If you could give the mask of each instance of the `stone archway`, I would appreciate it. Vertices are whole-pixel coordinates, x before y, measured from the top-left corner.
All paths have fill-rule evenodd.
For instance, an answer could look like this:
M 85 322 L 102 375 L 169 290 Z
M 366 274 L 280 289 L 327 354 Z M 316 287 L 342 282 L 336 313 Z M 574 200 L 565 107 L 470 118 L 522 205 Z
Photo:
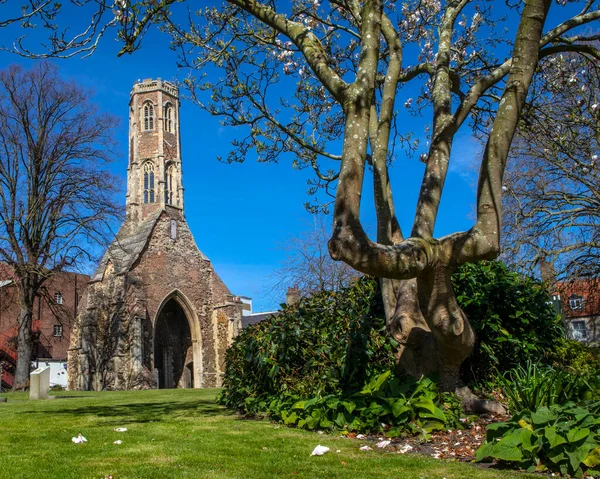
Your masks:
M 162 389 L 175 388 L 184 388 L 201 387 L 201 354 L 198 350 L 199 343 L 196 329 L 195 316 L 184 297 L 179 292 L 174 292 L 165 299 L 156 317 L 154 324 L 154 367 L 157 375 L 158 387 Z

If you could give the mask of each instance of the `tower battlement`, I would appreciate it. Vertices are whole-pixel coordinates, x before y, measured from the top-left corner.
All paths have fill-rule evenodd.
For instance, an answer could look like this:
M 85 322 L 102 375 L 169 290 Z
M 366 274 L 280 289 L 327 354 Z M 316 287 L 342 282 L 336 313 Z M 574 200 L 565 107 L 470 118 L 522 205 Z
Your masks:
M 169 81 L 161 80 L 161 78 L 157 78 L 156 80 L 152 79 L 145 79 L 136 83 L 130 93 L 130 97 L 138 93 L 142 93 L 160 90 L 162 90 L 168 93 L 173 96 L 178 98 L 179 94 L 179 90 L 177 86 Z

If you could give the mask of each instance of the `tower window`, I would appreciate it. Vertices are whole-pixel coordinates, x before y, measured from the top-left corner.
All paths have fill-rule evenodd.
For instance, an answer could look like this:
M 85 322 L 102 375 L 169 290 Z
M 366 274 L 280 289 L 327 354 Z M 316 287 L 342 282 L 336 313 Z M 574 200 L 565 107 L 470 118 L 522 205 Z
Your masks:
M 154 174 L 154 165 L 150 162 L 146 162 L 143 167 L 144 175 L 144 203 L 155 203 Z
M 174 191 L 175 181 L 174 179 L 175 167 L 173 164 L 169 164 L 165 172 L 165 203 L 169 205 L 173 205 Z
M 173 123 L 173 117 L 174 117 L 172 105 L 169 103 L 165 105 L 164 110 L 164 130 L 168 132 L 172 133 L 174 132 Z
M 61 305 L 63 304 L 63 297 L 61 293 L 60 292 L 56 292 L 54 298 L 56 304 Z
M 144 122 L 144 130 L 153 130 L 154 128 L 154 109 L 152 104 L 148 102 L 146 103 L 145 103 L 143 108 Z

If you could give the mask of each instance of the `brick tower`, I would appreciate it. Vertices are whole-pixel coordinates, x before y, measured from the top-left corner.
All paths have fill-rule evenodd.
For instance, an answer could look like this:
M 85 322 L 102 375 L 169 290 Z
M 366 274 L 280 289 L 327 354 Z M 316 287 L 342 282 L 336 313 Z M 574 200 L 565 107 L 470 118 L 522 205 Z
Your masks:
M 184 205 L 183 196 L 179 123 L 179 99 L 177 87 L 170 82 L 159 80 L 145 80 L 135 84 L 130 96 L 129 121 L 129 151 L 128 184 L 126 200 L 127 216 L 132 219 L 143 219 L 167 206 L 182 210 Z
M 241 326 L 241 303 L 239 297 L 234 297 L 215 272 L 210 261 L 198 248 L 185 219 L 180 136 L 178 88 L 172 83 L 158 79 L 137 82 L 131 91 L 129 109 L 129 156 L 127 172 L 126 218 L 91 279 L 73 330 L 69 358 L 69 387 L 75 389 L 110 389 L 194 387 L 220 386 L 224 363 L 225 350 Z

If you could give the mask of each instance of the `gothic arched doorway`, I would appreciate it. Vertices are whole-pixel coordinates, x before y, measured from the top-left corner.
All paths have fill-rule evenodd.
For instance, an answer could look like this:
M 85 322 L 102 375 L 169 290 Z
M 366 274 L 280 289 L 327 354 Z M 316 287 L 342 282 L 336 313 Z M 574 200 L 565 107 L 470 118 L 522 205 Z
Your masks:
M 164 304 L 159 313 L 155 324 L 154 345 L 154 365 L 158 372 L 158 388 L 189 388 L 194 387 L 194 374 L 192 344 L 192 336 L 188 319 L 184 310 L 175 299 L 171 298 Z

